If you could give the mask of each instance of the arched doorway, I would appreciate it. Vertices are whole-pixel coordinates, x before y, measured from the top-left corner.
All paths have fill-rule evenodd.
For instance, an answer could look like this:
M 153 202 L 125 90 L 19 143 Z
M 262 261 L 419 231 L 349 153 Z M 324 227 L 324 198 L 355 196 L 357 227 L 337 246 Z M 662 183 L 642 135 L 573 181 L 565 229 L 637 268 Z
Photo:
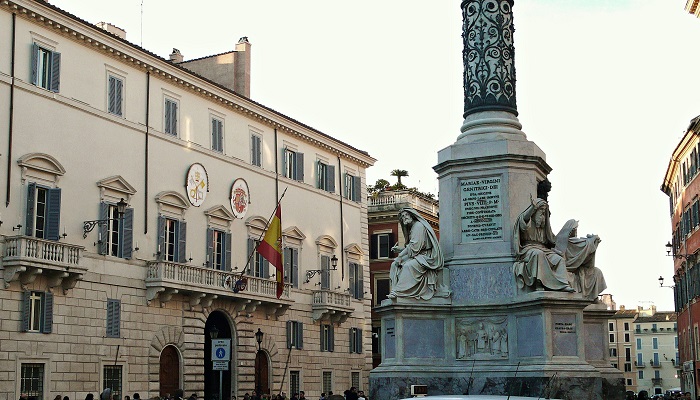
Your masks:
M 161 397 L 174 393 L 176 389 L 180 388 L 180 360 L 178 351 L 174 345 L 167 345 L 162 351 L 160 357 L 159 384 L 159 393 Z
M 267 353 L 261 350 L 259 350 L 256 355 L 255 364 L 255 388 L 259 393 L 263 393 L 270 394 L 269 375 L 269 365 Z
M 205 324 L 204 331 L 204 364 L 205 368 L 204 381 L 204 400 L 228 400 L 231 398 L 232 388 L 231 380 L 232 372 L 231 368 L 235 368 L 234 358 L 231 357 L 228 366 L 229 370 L 214 370 L 212 360 L 212 336 L 217 336 L 213 339 L 231 339 L 231 356 L 235 353 L 235 341 L 232 337 L 232 331 L 225 313 L 218 311 L 214 311 L 209 316 Z M 221 397 L 218 395 L 221 391 Z

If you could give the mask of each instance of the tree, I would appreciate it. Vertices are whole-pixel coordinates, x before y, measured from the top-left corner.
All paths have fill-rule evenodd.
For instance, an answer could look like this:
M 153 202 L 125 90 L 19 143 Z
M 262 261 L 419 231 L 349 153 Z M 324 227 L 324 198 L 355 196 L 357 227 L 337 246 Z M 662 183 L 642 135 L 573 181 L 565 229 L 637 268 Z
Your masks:
M 390 186 L 390 182 L 384 179 L 381 179 L 381 178 L 377 180 L 374 187 L 375 190 L 380 191 L 384 190 Z
M 402 183 L 401 178 L 404 177 L 408 177 L 409 175 L 408 171 L 399 169 L 394 169 L 396 170 L 391 171 L 390 175 L 393 176 L 397 177 L 398 181 L 396 186 L 399 187 L 405 187 Z

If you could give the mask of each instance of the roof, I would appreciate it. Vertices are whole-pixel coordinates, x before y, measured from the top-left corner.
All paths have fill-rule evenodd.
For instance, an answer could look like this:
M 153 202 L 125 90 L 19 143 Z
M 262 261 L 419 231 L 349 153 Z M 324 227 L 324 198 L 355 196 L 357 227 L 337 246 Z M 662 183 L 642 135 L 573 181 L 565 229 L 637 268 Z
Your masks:
M 157 60 L 170 66 L 176 68 L 185 73 L 216 87 L 217 89 L 225 91 L 229 95 L 237 97 L 253 104 L 275 114 L 280 117 L 333 141 L 368 157 L 375 161 L 368 152 L 359 149 L 292 118 L 260 103 L 259 103 L 207 78 L 195 73 L 188 69 L 162 57 L 144 48 L 103 29 L 87 21 L 44 0 L 28 0 L 57 12 L 70 19 L 97 33 L 105 35 Z M 373 165 L 370 161 L 369 165 Z
M 614 319 L 635 318 L 638 313 L 639 312 L 635 309 L 632 309 L 628 310 L 618 310 L 610 319 Z
M 677 318 L 677 314 L 674 312 L 657 312 L 651 316 L 638 316 L 634 323 L 645 323 L 666 322 L 676 322 Z

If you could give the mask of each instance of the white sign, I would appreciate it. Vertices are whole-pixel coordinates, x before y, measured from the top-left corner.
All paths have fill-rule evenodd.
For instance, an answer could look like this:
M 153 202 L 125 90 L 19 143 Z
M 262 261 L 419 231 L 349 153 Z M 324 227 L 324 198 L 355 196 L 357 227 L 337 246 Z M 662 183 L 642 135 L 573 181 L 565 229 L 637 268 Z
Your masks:
M 212 370 L 217 371 L 215 370 L 222 371 L 226 371 L 229 369 L 228 364 L 229 364 L 228 361 L 213 361 L 213 363 Z
M 230 343 L 231 339 L 212 339 L 212 352 L 211 356 L 213 362 L 222 361 L 227 362 L 230 358 Z

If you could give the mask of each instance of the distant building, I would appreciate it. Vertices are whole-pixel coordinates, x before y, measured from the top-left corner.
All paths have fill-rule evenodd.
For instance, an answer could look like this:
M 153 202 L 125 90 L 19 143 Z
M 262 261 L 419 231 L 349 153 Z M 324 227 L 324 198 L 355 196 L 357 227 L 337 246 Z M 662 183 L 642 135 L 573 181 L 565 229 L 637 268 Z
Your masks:
M 700 6 L 700 0 L 687 0 L 685 7 L 685 10 L 689 13 L 695 15 L 696 17 L 700 17 L 700 9 L 699 4 Z
M 143 399 L 174 394 L 178 388 L 207 400 L 241 398 L 255 389 L 271 393 L 305 391 L 309 399 L 331 390 L 340 393 L 352 386 L 367 390 L 371 366 L 370 341 L 369 256 L 365 171 L 376 161 L 368 153 L 250 99 L 250 44 L 245 37 L 231 43 L 235 51 L 187 62 L 176 48 L 167 60 L 126 40 L 124 31 L 109 24 L 93 25 L 45 1 L 8 0 L 0 2 L 0 196 L 4 205 L 0 219 L 0 399 L 17 399 L 23 392 L 32 400 L 45 400 L 60 395 L 79 400 L 108 388 L 119 398 L 138 392 Z M 282 255 L 282 264 L 276 269 L 255 250 L 282 193 L 280 235 L 267 242 Z M 192 32 L 205 40 L 206 32 Z
M 612 366 L 623 372 L 625 383 L 627 390 L 638 391 L 635 349 L 633 348 L 634 340 L 634 330 L 633 332 L 634 321 L 637 317 L 638 310 L 626 310 L 623 305 L 608 322 L 609 347 L 610 359 Z
M 697 256 L 700 245 L 700 181 L 697 177 L 700 173 L 700 142 L 698 138 L 700 131 L 700 116 L 693 119 L 671 155 L 661 188 L 669 198 L 669 212 L 671 239 L 667 246 L 668 254 L 674 256 L 673 278 L 669 285 L 674 288 L 675 309 L 677 316 L 681 368 L 681 388 L 685 391 L 690 391 L 694 399 L 698 394 L 698 379 L 700 373 L 697 354 L 700 349 L 699 344 L 698 325 L 700 321 L 700 304 L 696 301 L 700 293 L 700 269 Z M 693 2 L 697 8 L 697 1 Z
M 379 306 L 382 300 L 387 299 L 390 290 L 389 269 L 396 255 L 389 250 L 397 243 L 403 245 L 405 241 L 399 222 L 398 214 L 402 208 L 410 207 L 418 211 L 429 223 L 439 238 L 439 220 L 438 216 L 439 202 L 433 198 L 413 190 L 386 190 L 373 193 L 368 196 L 368 228 L 370 243 L 370 274 L 372 306 Z M 379 337 L 381 329 L 381 320 L 372 311 L 372 347 L 373 367 L 378 366 L 381 361 L 381 352 L 379 348 Z

